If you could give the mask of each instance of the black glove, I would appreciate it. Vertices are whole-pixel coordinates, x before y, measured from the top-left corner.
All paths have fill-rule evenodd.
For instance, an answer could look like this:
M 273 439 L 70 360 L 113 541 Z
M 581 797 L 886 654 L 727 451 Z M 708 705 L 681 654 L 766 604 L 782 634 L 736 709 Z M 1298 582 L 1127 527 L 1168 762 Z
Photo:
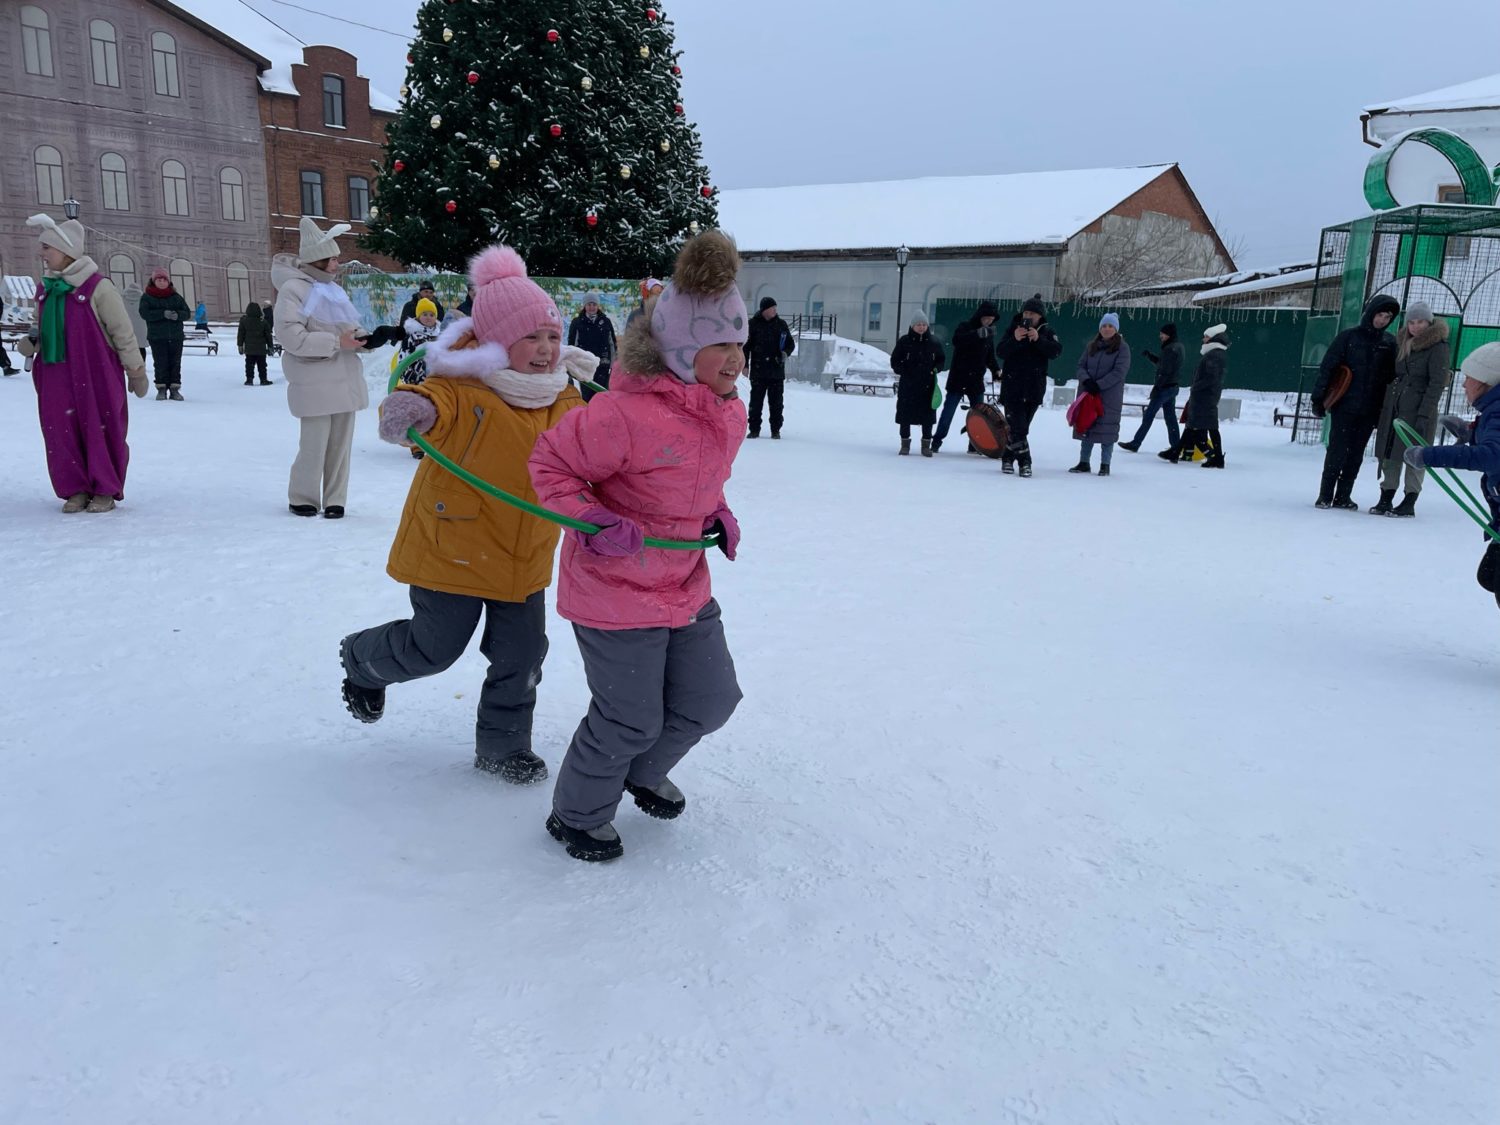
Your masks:
M 1148 350 L 1142 352 L 1146 358 L 1151 362 L 1156 363 L 1160 361 L 1160 356 Z
M 1081 385 L 1083 391 L 1094 394 L 1101 394 L 1099 385 L 1096 380 L 1092 378 L 1088 378 L 1083 381 Z
M 1312 413 L 1315 418 L 1321 419 L 1325 417 L 1326 411 L 1321 402 L 1312 402 L 1311 407 Z

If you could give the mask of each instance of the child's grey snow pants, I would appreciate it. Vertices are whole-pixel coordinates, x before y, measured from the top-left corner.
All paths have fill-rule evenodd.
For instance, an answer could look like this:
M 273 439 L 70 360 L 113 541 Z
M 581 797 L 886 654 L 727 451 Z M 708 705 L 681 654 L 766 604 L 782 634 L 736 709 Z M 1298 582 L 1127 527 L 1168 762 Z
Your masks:
M 532 747 L 532 724 L 537 688 L 548 646 L 545 630 L 545 591 L 539 591 L 521 603 L 504 602 L 410 586 L 413 616 L 368 629 L 345 638 L 342 650 L 346 673 L 355 684 L 372 690 L 436 674 L 452 666 L 463 655 L 483 614 L 485 623 L 479 649 L 490 663 L 480 696 L 476 732 L 476 755 L 496 761 Z
M 717 602 L 710 598 L 693 624 L 680 628 L 603 630 L 574 625 L 592 699 L 588 712 L 577 729 L 558 773 L 554 795 L 554 811 L 565 824 L 588 831 L 613 820 L 626 780 L 647 788 L 656 786 L 703 737 L 725 726 L 742 697 L 727 644 Z

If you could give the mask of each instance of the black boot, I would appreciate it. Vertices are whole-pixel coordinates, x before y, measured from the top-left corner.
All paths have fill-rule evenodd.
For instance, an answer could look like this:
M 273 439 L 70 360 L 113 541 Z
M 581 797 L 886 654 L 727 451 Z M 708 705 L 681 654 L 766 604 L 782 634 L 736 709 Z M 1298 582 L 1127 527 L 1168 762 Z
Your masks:
M 547 780 L 548 770 L 544 760 L 528 750 L 521 750 L 504 757 L 490 757 L 476 752 L 475 768 L 500 776 L 503 780 L 516 785 L 528 785 Z
M 599 862 L 613 860 L 623 855 L 623 846 L 618 834 L 610 823 L 587 831 L 566 826 L 553 812 L 546 821 L 546 829 L 554 839 L 564 844 L 569 857 L 589 862 Z
M 1332 504 L 1333 508 L 1340 510 L 1348 510 L 1357 511 L 1358 507 L 1357 503 L 1353 501 L 1351 495 L 1336 495 Z
M 168 400 L 169 392 L 169 388 L 165 385 L 159 385 L 157 387 L 156 401 L 164 401 Z
M 1003 473 L 1007 474 L 1011 474 L 1015 472 L 1015 464 L 1013 459 L 1007 458 L 1003 458 L 1001 468 Z
M 1480 586 L 1487 591 L 1496 595 L 1500 600 L 1500 543 L 1491 541 L 1477 569 L 1476 578 Z
M 899 455 L 906 456 L 910 454 L 911 440 L 908 438 L 903 438 L 900 442 Z
M 1069 473 L 1078 474 L 1089 474 L 1093 471 L 1088 461 L 1080 461 L 1080 463 L 1068 470 Z
M 295 515 L 302 517 L 315 517 L 318 513 L 318 509 L 316 505 L 309 505 L 289 504 L 289 510 Z
M 1171 463 L 1178 463 L 1179 459 L 1179 453 L 1174 449 L 1168 449 L 1159 452 L 1158 457 Z
M 747 434 L 747 439 L 758 439 L 760 436 L 760 432 L 756 429 L 752 429 Z
M 1140 449 L 1140 444 L 1132 440 L 1127 442 L 1121 442 L 1119 446 L 1120 448 L 1133 453 L 1138 453 Z
M 1100 477 L 1106 477 L 1110 475 L 1110 465 L 1102 463 L 1097 475 Z
M 1382 515 L 1390 515 L 1393 510 L 1392 503 L 1395 493 L 1394 489 L 1382 489 L 1378 503 L 1367 510 L 1369 514 Z
M 1401 518 L 1409 518 L 1414 517 L 1417 494 L 1408 492 L 1403 497 L 1401 503 L 1389 512 L 1390 516 Z
M 246 386 L 251 386 L 255 385 L 253 378 L 247 377 L 244 384 Z
M 343 506 L 337 505 L 329 505 L 323 512 L 324 519 L 342 519 L 345 514 L 345 510 Z
M 385 700 L 385 689 L 368 689 L 355 684 L 346 677 L 342 685 L 342 697 L 350 714 L 362 723 L 370 724 L 379 721 L 383 716 Z
M 1031 459 L 1027 458 L 1019 462 L 1018 476 L 1022 478 L 1029 478 L 1033 475 Z
M 674 819 L 684 811 L 686 804 L 685 796 L 669 779 L 665 779 L 653 789 L 638 785 L 627 780 L 624 785 L 625 790 L 632 795 L 637 806 L 648 815 L 658 819 L 668 820 Z
M 921 455 L 929 458 L 933 456 L 933 452 L 930 438 L 921 438 Z
M 1324 510 L 1331 509 L 1333 505 L 1332 497 L 1326 494 L 1320 494 L 1315 502 L 1315 508 Z
M 169 398 L 173 401 L 185 401 L 180 391 L 180 384 L 172 384 L 169 388 Z
M 934 438 L 931 445 L 931 449 L 934 454 L 940 450 L 942 443 L 942 439 Z

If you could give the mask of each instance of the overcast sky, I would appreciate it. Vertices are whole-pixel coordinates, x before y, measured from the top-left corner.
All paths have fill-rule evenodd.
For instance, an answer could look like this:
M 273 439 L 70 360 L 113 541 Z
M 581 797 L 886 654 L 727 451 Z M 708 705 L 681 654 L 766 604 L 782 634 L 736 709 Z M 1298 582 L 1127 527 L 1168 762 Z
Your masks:
M 1227 241 L 1243 241 L 1242 266 L 1270 265 L 1315 256 L 1319 228 L 1364 212 L 1360 175 L 1373 150 L 1360 143 L 1360 108 L 1500 72 L 1500 4 L 1495 0 L 1295 0 L 1220 3 L 1215 0 L 1068 0 L 1022 4 L 968 0 L 753 0 L 665 0 L 683 53 L 685 105 L 700 131 L 714 182 L 724 188 L 1178 162 Z M 404 78 L 403 39 L 306 13 L 302 7 L 333 11 L 410 37 L 416 0 L 363 0 L 358 6 L 319 0 L 239 0 L 268 15 L 301 40 L 339 44 L 360 58 L 362 72 L 393 96 Z

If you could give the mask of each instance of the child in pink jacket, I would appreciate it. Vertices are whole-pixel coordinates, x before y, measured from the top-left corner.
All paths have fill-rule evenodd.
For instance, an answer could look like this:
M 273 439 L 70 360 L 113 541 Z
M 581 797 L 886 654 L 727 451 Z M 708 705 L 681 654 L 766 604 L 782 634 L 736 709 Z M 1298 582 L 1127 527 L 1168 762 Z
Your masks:
M 735 283 L 740 261 L 732 240 L 712 230 L 690 240 L 679 255 L 673 279 L 626 331 L 610 389 L 539 437 L 529 463 L 535 490 L 542 504 L 600 527 L 598 533 L 567 532 L 561 552 L 558 611 L 573 623 L 593 699 L 559 770 L 547 830 L 578 860 L 616 859 L 624 849 L 611 823 L 624 791 L 650 816 L 672 820 L 684 810 L 686 799 L 667 774 L 701 739 L 726 724 L 741 698 L 704 552 L 643 547 L 644 536 L 687 541 L 718 530 L 724 555 L 734 560 L 740 531 L 722 491 L 746 431 L 746 410 L 736 391 L 748 326 L 746 307 Z

